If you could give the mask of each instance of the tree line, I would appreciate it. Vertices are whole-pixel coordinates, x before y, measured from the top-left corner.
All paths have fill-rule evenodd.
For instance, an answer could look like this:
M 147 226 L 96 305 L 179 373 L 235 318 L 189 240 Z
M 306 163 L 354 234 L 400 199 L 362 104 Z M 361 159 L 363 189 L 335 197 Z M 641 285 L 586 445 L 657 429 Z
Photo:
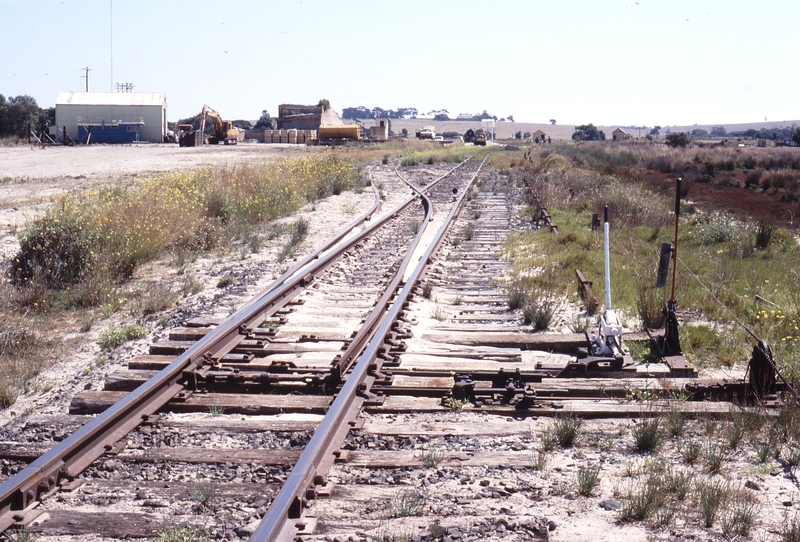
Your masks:
M 11 96 L 7 98 L 0 93 L 0 138 L 17 137 L 23 138 L 27 137 L 29 124 L 35 132 L 40 125 L 54 123 L 55 119 L 55 111 L 54 107 L 46 108 L 40 108 L 33 97 L 27 95 Z
M 419 116 L 419 112 L 417 108 L 409 107 L 410 108 L 385 109 L 380 107 L 368 108 L 364 106 L 348 107 L 342 109 L 342 118 L 351 120 L 360 119 L 386 118 L 391 119 L 412 119 Z M 433 115 L 434 120 L 440 122 L 457 120 L 480 121 L 486 119 L 491 119 L 502 122 L 514 122 L 513 115 L 498 119 L 497 115 L 492 115 L 485 110 L 482 113 L 474 115 L 468 119 L 457 119 L 451 118 L 448 110 L 444 109 L 429 111 L 426 115 Z

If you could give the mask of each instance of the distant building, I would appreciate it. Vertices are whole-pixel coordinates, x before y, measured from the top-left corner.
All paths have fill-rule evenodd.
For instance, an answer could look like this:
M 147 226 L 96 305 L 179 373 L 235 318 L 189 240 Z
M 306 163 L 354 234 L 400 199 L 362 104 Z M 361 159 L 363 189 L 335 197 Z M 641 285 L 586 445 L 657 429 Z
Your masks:
M 369 127 L 369 138 L 372 140 L 384 141 L 388 140 L 389 136 L 389 124 L 390 122 L 388 118 L 374 119 L 374 125 Z
M 461 121 L 468 121 L 472 120 L 475 115 L 467 113 L 462 113 L 458 115 L 456 120 Z
M 546 134 L 541 129 L 534 131 L 531 136 L 533 139 L 534 143 L 544 143 L 546 140 Z
M 318 130 L 321 125 L 340 125 L 344 124 L 338 113 L 329 107 L 323 110 L 322 106 L 318 105 L 305 105 L 281 104 L 278 109 L 277 130 L 288 130 L 292 129 L 301 130 Z
M 56 122 L 60 137 L 65 127 L 69 137 L 76 141 L 86 141 L 88 134 L 92 134 L 91 141 L 101 143 L 106 142 L 115 143 L 143 141 L 155 143 L 163 143 L 167 134 L 167 103 L 164 93 L 109 93 L 61 92 L 57 98 L 55 109 Z
M 627 138 L 629 137 L 627 133 L 628 132 L 626 132 L 620 128 L 616 128 L 612 133 L 612 141 L 622 141 Z

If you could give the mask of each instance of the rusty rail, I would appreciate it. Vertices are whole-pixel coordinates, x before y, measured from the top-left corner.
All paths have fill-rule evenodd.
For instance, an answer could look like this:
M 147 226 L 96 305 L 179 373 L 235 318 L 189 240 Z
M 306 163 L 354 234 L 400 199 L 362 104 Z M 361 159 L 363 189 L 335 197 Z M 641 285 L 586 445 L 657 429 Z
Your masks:
M 599 309 L 599 301 L 593 292 L 592 288 L 593 282 L 585 279 L 585 278 L 580 270 L 576 268 L 575 273 L 579 283 L 579 294 L 584 303 L 587 310 L 590 314 L 594 314 Z
M 528 196 L 530 203 L 536 205 L 537 208 L 540 214 L 540 219 L 544 221 L 545 225 L 547 225 L 552 233 L 558 234 L 558 228 L 552 221 L 547 209 L 544 205 L 542 201 L 537 195 L 533 194 L 532 188 L 530 185 L 530 179 L 526 177 L 524 180 L 528 192 Z
M 486 160 L 486 157 L 463 190 L 435 237 L 422 256 L 390 308 L 378 308 L 372 312 L 381 313 L 382 319 L 378 328 L 356 364 L 348 375 L 347 380 L 272 503 L 250 540 L 256 542 L 292 540 L 299 528 L 304 526 L 303 511 L 310 499 L 314 498 L 317 487 L 323 484 L 325 475 L 335 460 L 340 446 L 347 434 L 361 404 L 370 393 L 369 388 L 380 369 L 378 355 L 386 335 L 404 307 L 417 281 L 422 278 L 431 262 L 431 257 L 443 242 L 449 226 L 460 209 L 468 191 Z M 396 275 L 397 284 L 405 272 L 402 265 Z M 422 227 L 417 237 L 424 233 Z M 432 212 L 432 207 L 428 206 L 428 213 Z
M 313 277 L 326 269 L 361 239 L 371 234 L 409 206 L 420 194 L 410 197 L 393 211 L 371 225 L 362 232 L 342 242 L 355 227 L 370 218 L 379 204 L 378 192 L 374 187 L 375 203 L 370 210 L 338 233 L 292 268 L 162 370 L 123 399 L 89 422 L 11 478 L 0 484 L 0 533 L 22 519 L 26 510 L 34 507 L 43 499 L 59 490 L 64 481 L 70 481 L 110 448 L 116 442 L 140 424 L 144 418 L 156 412 L 173 397 L 184 390 L 185 374 L 224 356 L 257 327 L 306 287 Z M 322 253 L 329 250 L 323 258 Z

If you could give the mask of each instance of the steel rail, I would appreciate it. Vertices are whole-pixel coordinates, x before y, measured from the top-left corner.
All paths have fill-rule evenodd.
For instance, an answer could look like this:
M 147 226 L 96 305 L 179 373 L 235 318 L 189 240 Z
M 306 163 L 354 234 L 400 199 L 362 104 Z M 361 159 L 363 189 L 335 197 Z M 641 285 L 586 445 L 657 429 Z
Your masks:
M 385 313 L 380 325 L 356 364 L 348 375 L 344 385 L 323 419 L 250 539 L 251 542 L 282 542 L 292 540 L 298 530 L 298 524 L 303 525 L 302 514 L 307 503 L 315 494 L 317 486 L 321 485 L 328 470 L 335 460 L 339 447 L 349 431 L 349 422 L 353 420 L 363 400 L 363 396 L 369 371 L 380 369 L 375 363 L 384 340 L 406 303 L 417 281 L 423 276 L 431 262 L 431 256 L 441 245 L 452 221 L 460 209 L 468 192 L 486 160 L 487 155 L 460 195 L 431 243 L 427 248 L 389 309 Z
M 358 242 L 388 222 L 409 206 L 420 194 L 409 198 L 392 211 L 334 249 L 334 245 L 342 240 L 359 224 L 371 216 L 379 203 L 377 191 L 373 186 L 377 203 L 367 212 L 293 267 L 274 283 L 221 323 L 162 370 L 121 400 L 94 418 L 11 478 L 0 484 L 0 533 L 24 517 L 24 512 L 58 490 L 64 480 L 71 480 L 109 449 L 116 442 L 139 425 L 146 416 L 153 414 L 184 389 L 182 381 L 186 372 L 194 370 L 229 352 L 244 338 L 297 294 L 318 274 L 333 265 L 338 258 Z M 331 251 L 323 257 L 319 256 L 327 250 Z
M 372 332 L 383 317 L 381 310 L 385 308 L 394 295 L 406 268 L 422 237 L 425 227 L 418 231 L 415 239 L 400 266 L 403 272 L 398 272 L 387 287 L 376 305 L 362 326 L 364 333 L 360 331 L 353 339 L 342 354 L 332 364 L 330 378 L 327 384 L 329 392 L 333 393 L 346 373 L 351 367 L 372 336 Z M 432 216 L 433 204 L 425 194 L 426 190 L 416 187 L 412 183 L 401 176 L 394 166 L 395 174 L 413 190 L 422 196 L 423 207 L 430 210 L 430 215 L 426 212 L 425 222 L 426 226 Z M 472 155 L 430 183 L 428 188 L 433 187 L 472 159 Z

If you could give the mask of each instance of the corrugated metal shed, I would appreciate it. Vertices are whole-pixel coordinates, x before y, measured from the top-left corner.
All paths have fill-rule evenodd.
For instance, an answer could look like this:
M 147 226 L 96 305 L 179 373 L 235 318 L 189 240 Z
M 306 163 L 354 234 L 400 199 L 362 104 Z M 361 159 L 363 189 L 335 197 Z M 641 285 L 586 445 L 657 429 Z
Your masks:
M 167 131 L 167 103 L 164 93 L 105 93 L 61 92 L 56 101 L 56 124 L 60 127 L 66 127 L 69 135 L 76 140 L 80 138 L 78 125 L 108 125 L 135 119 L 144 121 L 140 136 L 141 140 L 156 143 L 163 142 Z
M 56 101 L 56 105 L 100 105 L 107 106 L 111 105 L 128 106 L 160 106 L 166 103 L 166 96 L 162 93 L 113 93 L 61 92 Z

